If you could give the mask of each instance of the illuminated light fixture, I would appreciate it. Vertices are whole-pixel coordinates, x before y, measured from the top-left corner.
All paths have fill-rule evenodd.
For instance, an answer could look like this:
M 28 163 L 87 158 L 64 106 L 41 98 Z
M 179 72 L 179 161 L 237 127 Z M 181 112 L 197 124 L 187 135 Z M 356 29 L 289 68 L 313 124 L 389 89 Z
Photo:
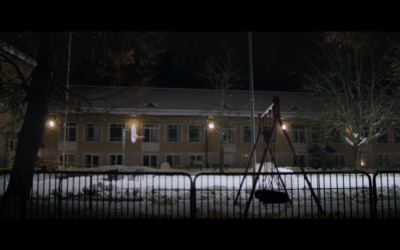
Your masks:
M 288 129 L 287 128 L 287 127 L 284 123 L 282 126 L 283 131 L 284 130 Z
M 215 126 L 214 123 L 209 123 L 208 127 L 210 128 L 208 129 L 214 129 Z
M 138 140 L 136 139 L 143 139 L 146 137 L 144 136 L 139 136 L 137 135 L 137 131 L 135 123 L 132 123 L 131 128 L 131 142 L 134 143 Z
M 54 121 L 52 120 L 50 120 L 48 124 L 49 124 L 50 127 L 54 127 L 55 125 Z

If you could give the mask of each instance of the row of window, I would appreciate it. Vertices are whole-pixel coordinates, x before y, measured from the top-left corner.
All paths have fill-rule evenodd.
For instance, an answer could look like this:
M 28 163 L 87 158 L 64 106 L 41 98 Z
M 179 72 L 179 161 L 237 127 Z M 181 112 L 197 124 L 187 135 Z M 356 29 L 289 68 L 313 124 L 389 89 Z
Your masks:
M 100 165 L 100 156 L 97 154 L 84 154 L 84 163 L 86 167 L 96 167 Z M 142 154 L 142 165 L 150 167 L 157 167 L 158 161 L 158 154 Z M 376 163 L 378 167 L 387 168 L 390 166 L 390 156 L 387 154 L 378 154 L 376 159 Z M 189 164 L 192 166 L 204 166 L 204 158 L 202 154 L 194 154 L 189 156 Z M 123 165 L 123 154 L 108 154 L 108 165 Z M 171 154 L 166 154 L 166 161 L 173 167 L 177 167 L 181 165 L 181 155 Z M 344 155 L 337 154 L 339 155 L 333 155 L 333 163 L 335 168 L 341 168 L 345 167 L 345 159 Z M 75 164 L 75 154 L 66 154 L 66 166 Z M 370 161 L 370 155 L 362 156 L 361 162 L 362 166 L 369 167 Z M 303 166 L 307 166 L 306 155 L 298 154 L 299 158 Z M 242 155 L 242 165 L 246 165 L 248 162 L 248 155 Z M 298 166 L 296 161 L 293 157 L 293 166 Z M 398 165 L 400 165 L 400 156 L 397 156 Z M 62 155 L 60 155 L 60 162 L 64 161 L 63 160 Z
M 182 142 L 182 124 L 167 124 L 165 127 L 165 142 L 170 143 L 178 143 Z M 159 143 L 159 124 L 151 123 L 144 123 L 142 127 L 141 135 L 145 136 L 143 142 Z M 84 128 L 84 141 L 101 141 L 101 123 L 85 123 Z M 205 126 L 195 124 L 197 125 L 188 125 L 188 142 L 195 143 L 203 143 L 205 140 Z M 123 140 L 123 131 L 125 128 L 125 123 L 110 123 L 108 126 L 108 141 L 113 142 L 119 142 Z M 68 122 L 65 128 L 60 125 L 60 141 L 64 141 L 64 134 L 66 134 L 66 141 L 77 141 L 77 122 Z M 299 125 L 291 125 L 291 138 L 293 143 L 306 143 L 306 130 L 305 126 Z M 229 143 L 236 143 L 236 131 L 234 127 L 231 127 L 224 130 L 224 142 Z M 251 127 L 244 124 L 241 128 L 241 142 L 247 143 L 251 141 Z M 341 143 L 344 142 L 343 132 L 339 131 L 334 131 L 332 134 L 333 142 Z M 319 138 L 320 130 L 312 127 L 311 136 L 313 142 L 317 142 Z M 377 143 L 389 143 L 389 133 L 384 133 L 381 137 L 377 138 Z M 393 138 L 395 143 L 400 143 L 400 128 L 394 128 Z M 275 129 L 272 139 L 273 142 L 277 143 L 277 134 Z M 271 131 L 267 126 L 264 130 L 265 135 L 268 136 Z M 364 137 L 368 136 L 368 129 L 366 129 L 361 133 Z
M 100 156 L 97 154 L 84 154 L 84 163 L 85 167 L 96 167 L 100 165 Z M 142 165 L 150 167 L 157 167 L 158 161 L 158 154 L 142 154 Z M 123 154 L 108 154 L 108 165 L 124 165 L 123 158 Z M 194 154 L 189 156 L 189 164 L 192 166 L 203 166 L 203 155 L 198 155 Z M 166 160 L 172 167 L 181 165 L 181 155 L 166 155 Z M 75 164 L 75 154 L 66 154 L 65 163 L 66 166 L 73 165 Z M 60 154 L 59 160 L 61 164 L 63 160 L 62 154 Z
M 149 123 L 143 123 L 141 133 L 145 138 L 141 141 L 146 142 L 159 143 L 159 124 Z M 101 141 L 101 123 L 84 123 L 84 141 L 91 142 Z M 167 124 L 165 127 L 165 141 L 169 143 L 178 143 L 182 142 L 182 124 Z M 195 143 L 205 143 L 205 126 L 194 124 L 192 125 L 188 125 L 188 142 Z M 77 141 L 77 122 L 68 122 L 66 127 L 60 126 L 60 141 L 64 141 L 64 139 L 69 142 Z M 123 131 L 125 128 L 125 123 L 110 123 L 108 126 L 108 141 L 113 142 L 119 142 L 123 140 Z M 225 129 L 224 134 L 224 140 L 228 143 L 235 143 L 235 131 L 234 127 Z M 251 126 L 242 126 L 242 142 L 251 142 Z

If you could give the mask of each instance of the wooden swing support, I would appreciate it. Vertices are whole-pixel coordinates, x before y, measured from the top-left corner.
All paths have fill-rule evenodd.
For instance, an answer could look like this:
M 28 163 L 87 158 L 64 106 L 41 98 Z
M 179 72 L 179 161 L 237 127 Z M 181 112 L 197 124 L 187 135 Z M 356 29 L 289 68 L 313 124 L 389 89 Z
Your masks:
M 317 205 L 320 212 L 324 215 L 324 211 L 312 187 L 310 182 L 307 177 L 304 170 L 299 157 L 285 129 L 282 129 L 283 124 L 281 120 L 280 109 L 280 101 L 278 96 L 274 96 L 272 105 L 261 115 L 260 114 L 258 119 L 259 125 L 257 137 L 250 156 L 245 170 L 245 174 L 247 173 L 253 158 L 256 147 L 261 135 L 263 135 L 262 126 L 262 122 L 267 116 L 271 111 L 273 115 L 273 122 L 272 126 L 271 131 L 268 136 L 260 164 L 258 169 L 257 174 L 254 180 L 251 192 L 245 208 L 244 216 L 247 216 L 248 210 L 250 206 L 252 200 L 262 167 L 266 157 L 267 153 L 270 153 L 272 162 L 278 173 L 280 179 L 286 192 L 286 188 L 279 174 L 278 168 L 276 164 L 270 148 L 270 145 L 272 141 L 272 137 L 277 124 L 278 122 L 284 134 L 293 154 L 296 161 L 301 171 L 304 175 L 305 180 Z M 244 176 L 241 183 L 236 197 L 234 203 L 236 205 L 243 183 L 246 176 Z

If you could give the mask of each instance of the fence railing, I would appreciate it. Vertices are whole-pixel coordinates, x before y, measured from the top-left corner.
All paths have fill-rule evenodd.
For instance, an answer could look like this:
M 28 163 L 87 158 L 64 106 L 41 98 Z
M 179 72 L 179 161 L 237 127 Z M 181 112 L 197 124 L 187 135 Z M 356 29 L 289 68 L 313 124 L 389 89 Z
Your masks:
M 303 219 L 316 218 L 351 219 L 400 218 L 400 171 L 381 171 L 371 174 L 364 172 L 306 172 L 307 177 L 318 200 L 312 196 L 311 191 L 302 173 L 283 173 L 279 175 L 272 173 L 259 175 L 254 191 L 266 190 L 287 193 L 288 200 L 279 203 L 266 201 L 258 195 L 251 196 L 256 175 L 235 173 L 205 173 L 190 175 L 185 173 L 147 172 L 35 172 L 30 196 L 28 200 L 22 202 L 17 199 L 3 199 L 9 181 L 10 171 L 0 172 L 0 218 L 94 218 L 183 219 L 251 219 L 270 218 Z M 317 201 L 323 210 L 319 211 Z

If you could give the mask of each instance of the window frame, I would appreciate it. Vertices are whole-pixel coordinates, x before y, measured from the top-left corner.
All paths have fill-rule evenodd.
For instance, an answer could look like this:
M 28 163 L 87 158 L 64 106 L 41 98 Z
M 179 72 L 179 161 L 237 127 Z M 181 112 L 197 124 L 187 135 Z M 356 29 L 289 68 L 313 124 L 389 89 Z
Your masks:
M 236 127 L 234 126 L 230 126 L 223 129 L 223 137 L 224 143 L 228 144 L 232 144 L 236 143 Z
M 99 122 L 86 122 L 84 125 L 84 141 L 87 142 L 100 142 L 102 138 L 102 132 L 101 134 L 102 128 L 102 124 Z M 88 133 L 87 129 L 91 127 L 87 127 L 90 125 L 95 125 L 99 126 L 98 132 L 99 134 L 98 138 L 93 136 L 92 139 L 89 140 L 88 137 Z M 96 127 L 94 126 L 90 128 L 93 128 L 94 129 L 93 132 L 94 135 L 96 133 L 94 128 Z
M 112 154 L 108 154 L 108 165 L 112 166 L 123 165 L 124 161 L 123 157 L 125 156 L 121 153 L 110 153 Z M 116 164 L 113 164 L 112 161 L 111 157 L 115 157 L 115 160 Z M 117 163 L 121 162 L 120 163 L 120 164 Z
M 251 126 L 249 125 L 242 125 L 241 128 L 241 142 L 244 143 L 251 143 Z M 246 132 L 247 130 L 248 132 Z M 248 135 L 246 134 L 248 133 Z M 248 140 L 247 138 L 248 137 Z
M 178 123 L 167 123 L 169 124 L 165 124 L 165 142 L 168 143 L 181 143 L 182 141 L 182 125 Z M 176 130 L 176 138 L 170 137 L 171 130 Z M 170 128 L 170 126 L 177 126 L 174 128 Z
M 205 139 L 205 126 L 200 124 L 189 124 L 188 127 L 188 142 L 191 143 L 204 143 Z M 197 129 L 199 136 L 197 137 L 192 137 L 191 135 L 191 131 L 194 129 L 190 127 L 198 127 Z M 197 140 L 192 140 L 194 139 L 199 139 Z
M 197 166 L 203 167 L 205 163 L 204 155 L 202 154 L 190 154 L 189 157 L 189 165 L 192 166 L 196 167 Z M 195 157 L 194 162 L 200 162 L 199 159 L 200 157 L 201 159 L 201 164 L 195 163 L 193 165 L 192 157 Z
M 123 140 L 123 129 L 125 129 L 125 123 L 123 122 L 111 122 L 109 123 L 108 124 L 108 142 L 122 142 Z M 121 136 L 120 134 L 120 139 L 118 139 L 118 137 L 111 137 L 111 131 L 112 127 L 111 126 L 113 125 L 118 125 L 120 126 Z M 113 139 L 113 138 L 117 138 L 117 139 Z
M 294 143 L 301 144 L 305 144 L 307 143 L 306 136 L 306 126 L 302 125 L 291 125 L 291 132 L 292 142 Z M 301 140 L 301 138 L 304 138 L 304 141 Z
M 86 153 L 88 154 L 84 154 L 84 164 L 85 164 L 84 166 L 88 168 L 95 167 L 99 167 L 100 163 L 100 155 L 98 154 Z M 94 164 L 94 160 L 93 162 L 94 157 L 97 157 L 97 164 Z M 90 163 L 87 162 L 87 157 L 90 157 Z
M 64 134 L 66 130 L 67 135 L 65 139 L 66 142 L 76 142 L 78 137 L 78 123 L 74 121 L 69 121 L 71 122 L 67 122 L 67 123 L 65 126 L 60 123 L 59 137 L 59 141 L 62 142 L 64 141 Z M 74 137 L 71 138 L 71 131 L 74 131 Z M 73 124 L 75 125 L 70 125 Z
M 159 124 L 157 123 L 153 123 L 150 122 L 146 123 L 142 123 L 142 135 L 146 137 L 143 139 L 142 140 L 143 143 L 159 143 Z M 147 134 L 146 131 L 149 131 Z
M 148 154 L 142 154 L 142 166 L 149 167 L 157 167 L 158 165 L 158 156 L 159 155 L 150 153 Z M 145 157 L 148 157 L 149 164 L 147 166 L 145 163 Z M 155 157 L 155 164 L 153 161 L 153 157 Z
M 166 162 L 168 162 L 171 167 L 179 167 L 181 164 L 181 155 L 179 154 L 166 154 Z M 176 163 L 176 156 L 178 159 L 178 163 Z M 170 156 L 172 161 L 169 161 L 169 158 Z

